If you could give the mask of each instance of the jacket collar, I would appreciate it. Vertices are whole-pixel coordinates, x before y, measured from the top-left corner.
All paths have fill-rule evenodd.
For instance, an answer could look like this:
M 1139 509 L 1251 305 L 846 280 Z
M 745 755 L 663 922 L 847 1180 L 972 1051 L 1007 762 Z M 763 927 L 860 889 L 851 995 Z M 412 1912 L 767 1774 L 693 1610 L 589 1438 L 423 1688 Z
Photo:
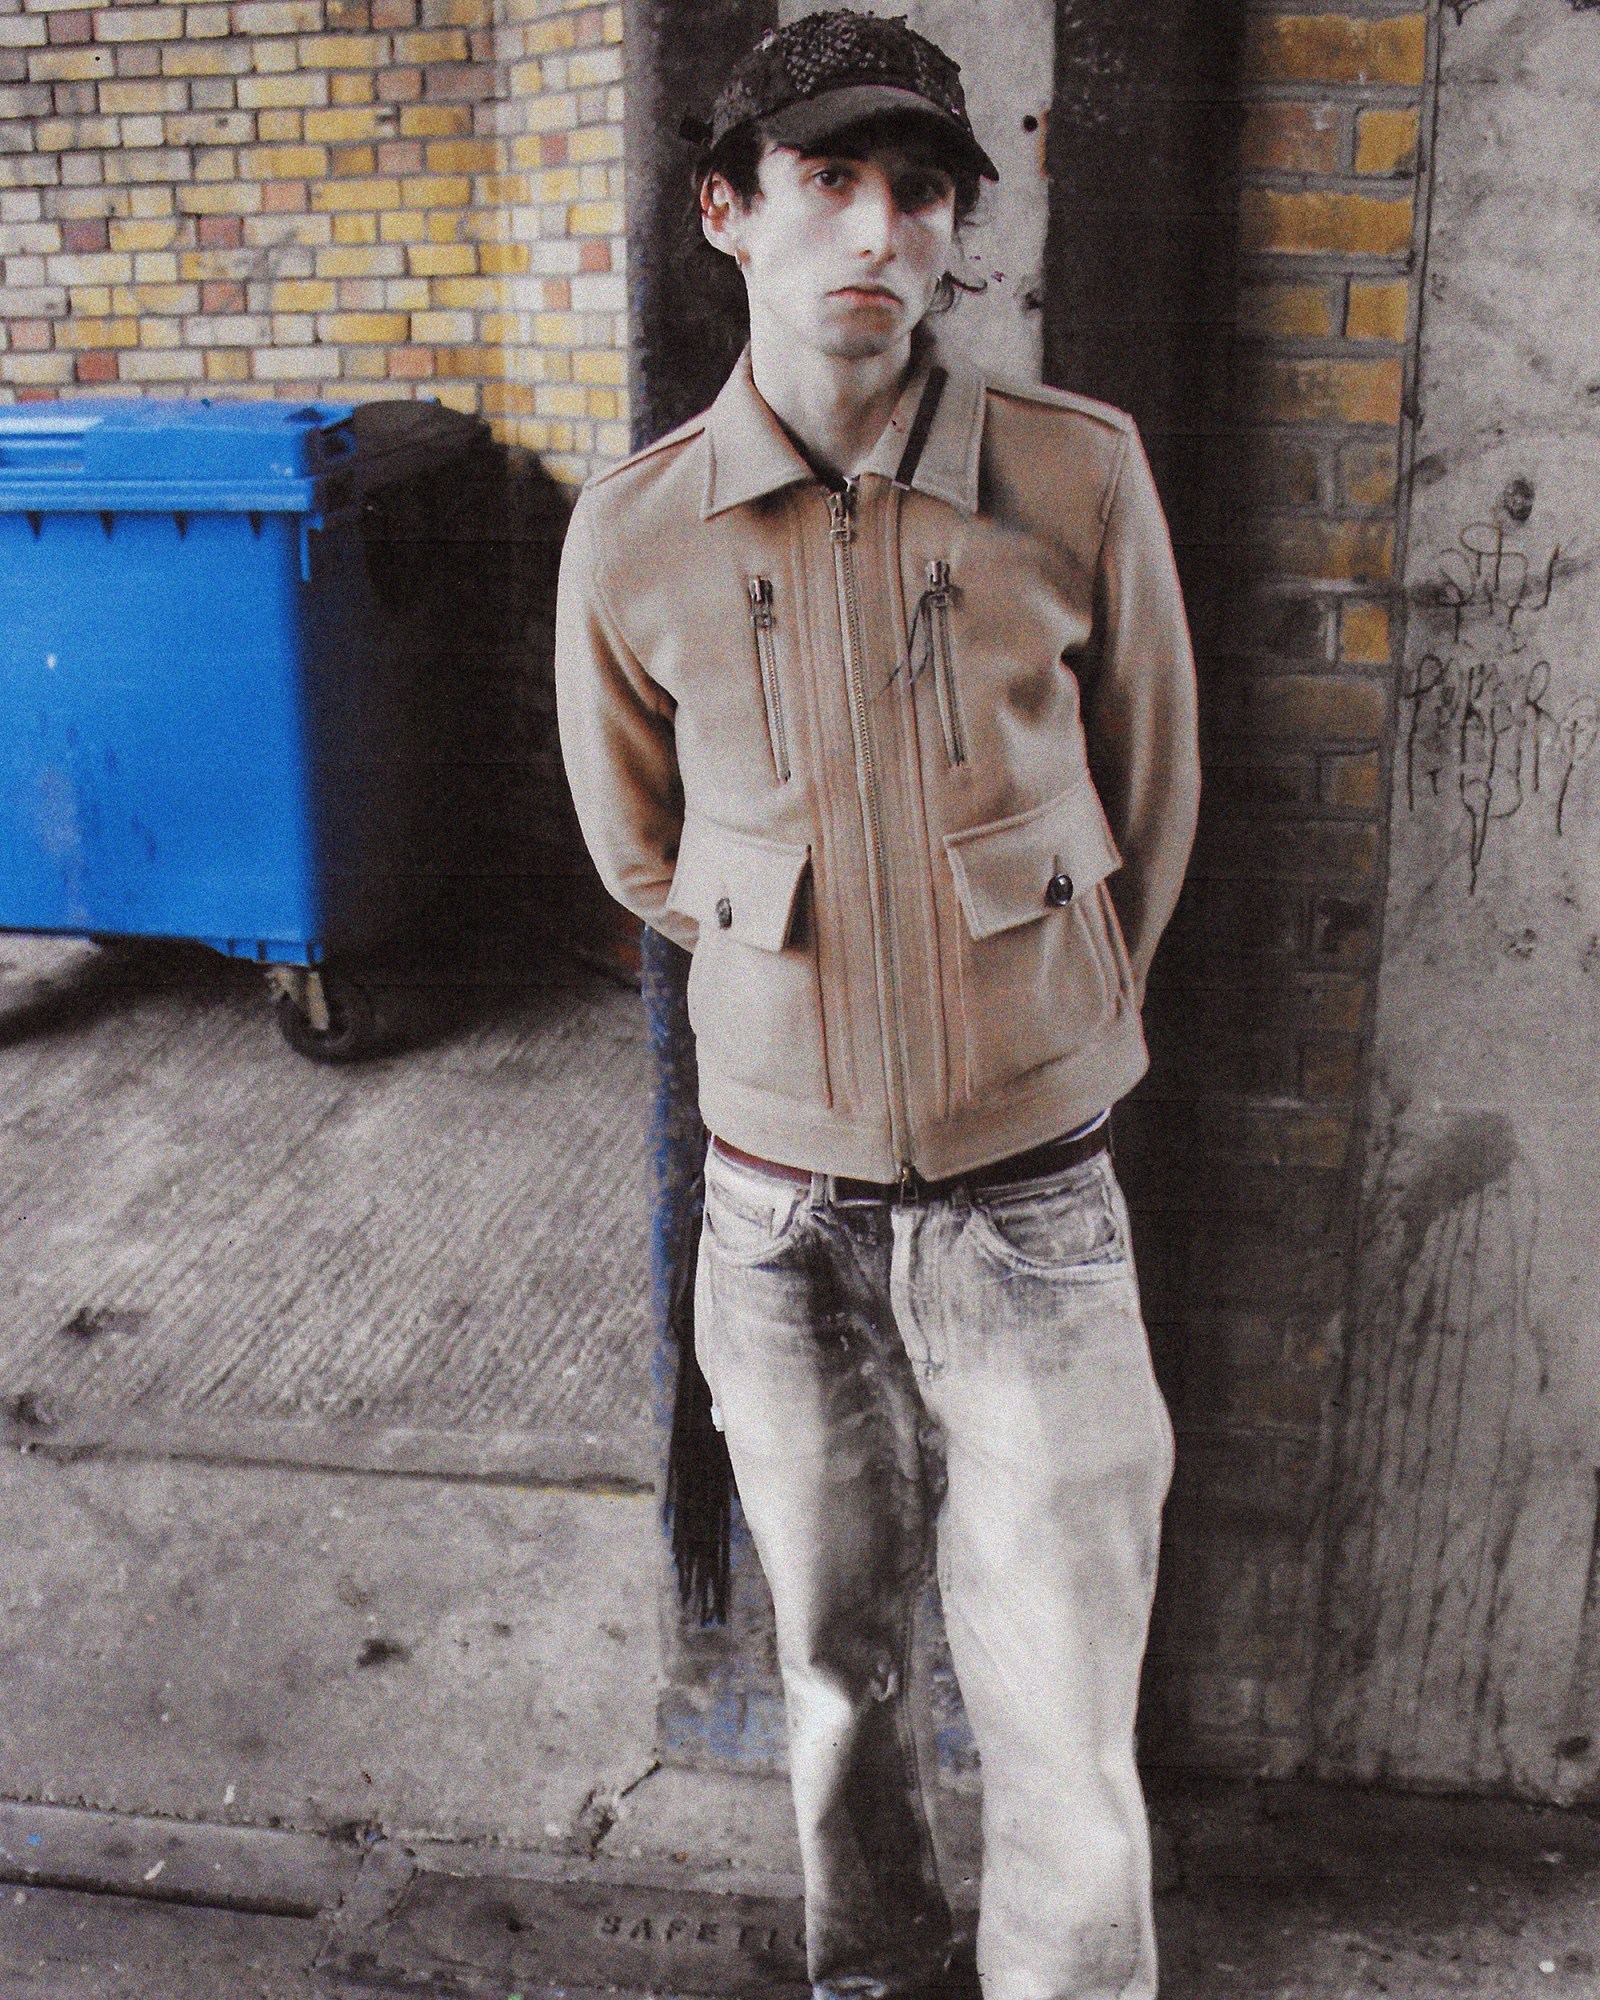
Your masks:
M 943 500 L 969 515 L 977 511 L 980 455 L 984 410 L 984 383 L 971 365 L 946 353 L 924 352 L 890 420 L 861 471 L 894 479 L 932 366 L 945 368 L 947 379 L 910 484 L 912 489 Z M 705 434 L 706 479 L 700 514 L 703 519 L 816 476 L 754 385 L 748 346 L 708 413 Z

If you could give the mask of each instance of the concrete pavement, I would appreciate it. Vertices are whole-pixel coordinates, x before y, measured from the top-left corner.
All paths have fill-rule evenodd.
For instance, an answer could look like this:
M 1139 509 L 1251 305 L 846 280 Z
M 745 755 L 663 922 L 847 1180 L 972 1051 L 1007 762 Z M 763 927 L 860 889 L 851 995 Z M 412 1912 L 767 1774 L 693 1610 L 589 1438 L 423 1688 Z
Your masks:
M 388 993 L 421 1030 L 408 1048 L 347 1068 L 308 1063 L 279 1039 L 259 970 L 191 947 L 0 937 L 0 1433 L 65 1448 L 541 1479 L 653 1480 L 648 1273 L 650 1059 L 638 996 L 566 961 L 448 963 L 400 968 Z
M 603 1992 L 670 2000 L 800 2000 L 799 1905 L 782 1883 L 715 1852 L 684 1858 L 645 1849 L 655 1845 L 647 1813 L 622 1859 L 596 1854 L 404 1842 L 376 1833 L 311 1851 L 231 1855 L 235 1907 L 207 1907 L 204 1878 L 218 1868 L 217 1830 L 109 1820 L 79 1812 L 46 1829 L 40 1846 L 56 1852 L 26 1884 L 28 1834 L 39 1827 L 15 1811 L 0 1829 L 0 1989 L 11 2000 L 364 2000 L 364 1996 L 427 1994 L 451 2000 L 590 2000 Z M 1157 1786 L 1163 1884 L 1157 1897 L 1165 2000 L 1591 2000 L 1600 1987 L 1600 1829 L 1592 1818 L 1504 1804 L 1355 1797 L 1314 1787 Z M 87 1894 L 46 1884 L 51 1865 L 69 1881 L 97 1843 L 108 1878 L 138 1894 Z M 756 1825 L 780 1801 L 772 1781 L 738 1780 L 740 1818 Z M 697 1823 L 714 1839 L 717 1801 Z M 169 1862 L 152 1883 L 143 1880 L 163 1852 Z

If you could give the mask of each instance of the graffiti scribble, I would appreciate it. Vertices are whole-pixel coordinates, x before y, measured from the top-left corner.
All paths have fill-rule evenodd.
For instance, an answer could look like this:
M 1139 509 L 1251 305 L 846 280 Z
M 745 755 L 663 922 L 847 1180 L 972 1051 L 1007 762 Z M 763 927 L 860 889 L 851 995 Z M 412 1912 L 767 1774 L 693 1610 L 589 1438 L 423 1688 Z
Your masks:
M 1532 652 L 1531 630 L 1550 601 L 1558 571 L 1559 546 L 1539 565 L 1510 543 L 1503 523 L 1470 524 L 1439 560 L 1436 576 L 1420 593 L 1443 629 L 1441 645 L 1424 653 L 1409 670 L 1401 689 L 1406 806 L 1454 795 L 1468 826 L 1469 888 L 1475 892 L 1489 836 L 1495 824 L 1511 821 L 1540 796 L 1550 801 L 1554 836 L 1565 832 L 1573 779 L 1600 743 L 1600 699 L 1584 693 L 1560 704 L 1552 694 L 1553 664 Z
M 1410 811 L 1422 800 L 1456 794 L 1469 825 L 1469 888 L 1475 890 L 1490 831 L 1496 823 L 1511 820 L 1537 795 L 1552 798 L 1554 835 L 1564 833 L 1573 775 L 1592 755 L 1600 739 L 1600 699 L 1580 695 L 1558 710 L 1549 702 L 1551 663 L 1447 658 L 1431 652 L 1416 662 L 1402 686 L 1406 800 Z
M 1520 639 L 1517 622 L 1543 610 L 1549 603 L 1561 550 L 1554 547 L 1541 571 L 1535 572 L 1526 553 L 1508 545 L 1502 522 L 1473 523 L 1462 530 L 1455 547 L 1441 555 L 1436 576 L 1424 595 L 1452 621 L 1452 643 L 1460 644 L 1464 633 L 1474 622 L 1486 620 L 1515 643 Z

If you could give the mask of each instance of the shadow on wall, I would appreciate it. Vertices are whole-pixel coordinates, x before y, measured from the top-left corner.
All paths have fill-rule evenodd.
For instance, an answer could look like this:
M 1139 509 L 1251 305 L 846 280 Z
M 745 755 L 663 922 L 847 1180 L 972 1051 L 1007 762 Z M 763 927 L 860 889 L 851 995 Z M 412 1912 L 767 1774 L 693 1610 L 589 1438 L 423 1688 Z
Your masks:
M 726 378 L 745 340 L 746 314 L 742 281 L 730 260 L 709 248 L 701 235 L 692 176 L 699 148 L 680 133 L 685 116 L 704 118 L 733 61 L 778 22 L 774 0 L 706 0 L 694 7 L 681 0 L 628 0 L 624 41 L 630 52 L 626 147 L 629 164 L 629 273 L 635 335 L 633 398 L 636 445 L 652 441 L 710 404 Z
M 1151 979 L 1145 1014 L 1153 1071 L 1117 1116 L 1118 1163 L 1134 1215 L 1141 1281 L 1155 1360 L 1181 1438 L 1139 1734 L 1147 1763 L 1256 1756 L 1273 1728 L 1292 1737 L 1299 1719 L 1275 1720 L 1306 1680 L 1314 1636 L 1315 1498 L 1325 1372 L 1322 1334 L 1342 1295 L 1342 1247 L 1351 1188 L 1339 1167 L 1306 1155 L 1299 1131 L 1300 1049 L 1322 973 L 1364 973 L 1372 910 L 1318 903 L 1330 935 L 1309 938 L 1311 901 L 1283 888 L 1275 852 L 1296 799 L 1269 810 L 1233 774 L 1267 764 L 1254 714 L 1235 714 L 1239 658 L 1293 653 L 1300 635 L 1246 633 L 1246 616 L 1321 618 L 1306 591 L 1251 593 L 1252 516 L 1274 474 L 1260 466 L 1263 412 L 1241 393 L 1239 221 L 1246 9 L 1240 0 L 1173 0 L 1159 7 L 1116 0 L 1058 0 L 1055 90 L 1049 137 L 1051 209 L 1045 261 L 1045 379 L 1129 409 L 1141 427 L 1171 524 L 1198 657 L 1205 778 L 1200 836 L 1189 880 Z
M 530 452 L 486 443 L 465 457 L 409 484 L 380 491 L 364 515 L 364 549 L 371 585 L 393 618 L 428 632 L 430 669 L 410 689 L 409 733 L 417 747 L 412 954 L 421 953 L 447 985 L 452 966 L 468 986 L 526 974 L 552 948 L 575 949 L 629 975 L 637 966 L 636 935 L 602 890 L 581 841 L 564 774 L 556 729 L 553 662 L 556 580 L 571 498 Z

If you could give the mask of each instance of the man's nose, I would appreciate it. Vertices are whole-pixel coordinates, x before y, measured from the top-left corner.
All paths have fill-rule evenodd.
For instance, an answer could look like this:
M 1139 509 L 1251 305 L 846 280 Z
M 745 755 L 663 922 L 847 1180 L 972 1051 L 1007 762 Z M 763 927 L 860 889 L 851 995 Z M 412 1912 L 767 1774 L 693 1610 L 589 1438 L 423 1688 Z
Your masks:
M 852 230 L 856 248 L 860 254 L 877 258 L 887 255 L 892 246 L 896 213 L 893 191 L 886 177 L 864 177 L 859 184 L 851 209 Z

